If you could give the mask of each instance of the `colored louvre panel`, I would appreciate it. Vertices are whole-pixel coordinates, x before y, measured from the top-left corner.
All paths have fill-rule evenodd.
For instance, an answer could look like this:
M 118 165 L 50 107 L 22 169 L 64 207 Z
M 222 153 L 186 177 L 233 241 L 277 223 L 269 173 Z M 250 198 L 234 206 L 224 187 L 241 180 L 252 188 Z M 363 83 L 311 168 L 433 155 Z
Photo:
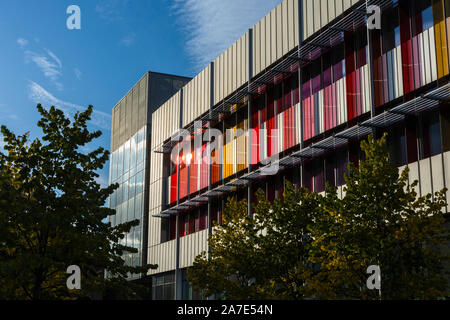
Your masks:
M 302 125 L 303 131 L 303 140 L 305 141 L 310 139 L 314 136 L 315 132 L 314 123 L 314 96 L 311 96 L 303 100 L 302 109 L 303 107 L 303 121 Z
M 177 200 L 177 177 L 177 172 L 173 174 L 172 174 L 169 179 L 170 179 L 170 198 L 169 203 L 172 204 L 176 202 Z
M 227 129 L 225 135 L 225 142 L 223 152 L 223 159 L 224 163 L 223 167 L 224 171 L 223 174 L 223 178 L 225 179 L 230 176 L 234 173 L 234 162 L 235 164 L 234 157 L 234 145 L 235 141 L 233 138 L 233 133 L 235 130 L 234 126 L 233 128 Z
M 345 59 L 346 73 L 347 95 L 347 112 L 348 120 L 354 119 L 367 111 L 367 93 L 371 91 L 365 89 L 366 83 L 365 79 L 367 70 L 366 66 L 367 62 L 367 38 L 365 29 L 362 28 L 357 31 L 355 35 L 345 33 Z
M 324 111 L 324 127 L 325 131 L 332 129 L 338 125 L 338 111 L 337 86 L 335 82 L 325 88 L 323 91 Z
M 211 157 L 212 161 L 211 168 L 211 183 L 214 184 L 220 182 L 222 178 L 222 153 L 223 146 L 222 145 L 223 137 L 222 135 L 219 139 L 219 146 L 217 146 L 215 150 L 211 151 Z
M 442 38 L 440 26 L 438 31 L 435 31 L 433 25 L 433 11 L 437 12 L 437 20 L 439 20 L 438 10 L 433 10 L 430 0 L 415 2 L 413 7 L 409 9 L 409 1 L 401 1 L 399 6 L 400 20 L 400 32 L 402 44 L 403 75 L 404 89 L 405 94 L 410 92 L 437 79 L 439 73 L 444 74 L 447 68 L 441 56 L 437 51 L 435 35 Z M 438 61 L 443 68 L 438 72 Z M 442 44 L 438 38 L 438 45 Z M 408 13 L 411 9 L 411 15 Z
M 188 168 L 189 168 L 186 163 L 185 157 L 184 157 L 182 162 L 180 165 L 180 173 L 179 180 L 180 178 L 179 186 L 180 190 L 179 191 L 179 198 L 182 199 L 186 197 L 187 196 L 188 186 Z
M 189 161 L 189 175 L 190 179 L 189 184 L 189 194 L 193 194 L 199 190 L 199 170 L 201 158 L 199 156 L 199 152 L 192 151 L 191 155 L 191 159 Z
M 252 133 L 251 140 L 251 164 L 254 165 L 260 162 L 260 157 L 260 128 L 261 128 L 259 120 L 259 109 L 264 101 L 264 95 L 253 101 L 252 106 L 252 126 L 251 135 Z
M 200 179 L 199 183 L 200 187 L 200 191 L 208 187 L 209 182 L 208 181 L 208 174 L 209 162 L 207 150 L 207 146 L 206 144 L 202 146 L 200 155 L 201 159 L 200 165 Z
M 445 11 L 449 12 L 450 8 L 445 8 L 444 4 L 444 0 L 432 0 L 432 11 L 434 30 L 434 36 L 435 40 L 434 44 L 436 55 L 435 54 L 437 73 L 437 78 L 441 78 L 449 74 L 449 69 L 448 42 L 448 20 L 446 26 Z M 430 47 L 430 53 L 433 57 L 433 51 Z M 450 5 L 450 4 L 447 0 L 447 5 Z M 432 45 L 430 41 L 430 46 Z
M 266 157 L 270 157 L 278 153 L 278 149 L 277 147 L 278 143 L 277 130 L 277 120 L 275 112 L 274 90 L 268 90 L 268 101 L 266 109 L 267 115 L 267 120 L 265 124 L 265 131 L 267 141 L 266 146 L 267 146 L 266 153 Z
M 247 132 L 248 124 L 247 120 L 239 118 L 245 113 L 240 112 L 242 113 L 238 113 L 238 124 L 235 129 L 237 129 L 235 142 L 236 146 L 236 172 L 239 172 L 243 170 L 247 167 L 247 140 L 246 136 Z M 246 110 L 241 110 L 244 111 Z

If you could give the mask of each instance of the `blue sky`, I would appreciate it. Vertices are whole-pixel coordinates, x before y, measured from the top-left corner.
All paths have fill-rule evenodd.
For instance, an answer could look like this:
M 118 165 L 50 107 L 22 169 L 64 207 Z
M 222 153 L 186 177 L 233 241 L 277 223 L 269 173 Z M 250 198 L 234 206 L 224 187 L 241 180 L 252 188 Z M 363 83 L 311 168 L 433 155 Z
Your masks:
M 85 149 L 86 153 L 100 145 L 109 150 L 110 143 L 111 109 L 147 70 L 193 77 L 281 1 L 277 0 L 116 0 L 14 0 L 16 1 L 0 1 L 0 124 L 4 124 L 19 135 L 29 131 L 32 138 L 41 136 L 36 124 L 39 118 L 36 108 L 38 102 L 46 106 L 55 105 L 71 115 L 93 104 L 95 112 L 91 124 L 91 130 L 103 130 L 103 136 Z M 81 8 L 81 30 L 67 30 L 66 21 L 69 16 L 66 12 L 67 7 L 74 4 Z M 104 185 L 108 180 L 108 166 L 106 166 L 99 180 Z M 0 148 L 4 144 L 0 138 Z

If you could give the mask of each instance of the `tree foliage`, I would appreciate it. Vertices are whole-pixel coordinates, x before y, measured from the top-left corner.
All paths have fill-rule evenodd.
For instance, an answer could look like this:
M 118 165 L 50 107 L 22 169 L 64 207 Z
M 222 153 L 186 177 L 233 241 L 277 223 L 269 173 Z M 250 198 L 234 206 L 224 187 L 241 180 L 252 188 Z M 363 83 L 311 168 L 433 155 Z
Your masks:
M 113 290 L 124 297 L 138 293 L 140 289 L 127 281 L 127 274 L 145 272 L 153 266 L 133 267 L 125 266 L 124 261 L 121 257 L 124 252 L 136 252 L 136 249 L 120 245 L 119 241 L 131 227 L 138 224 L 138 220 L 113 227 L 104 221 L 107 217 L 115 214 L 115 210 L 104 207 L 107 198 L 119 185 L 112 185 L 104 189 L 96 182 L 97 170 L 102 169 L 109 156 L 109 151 L 99 148 L 87 154 L 81 153 L 80 148 L 102 135 L 100 131 L 90 132 L 87 125 L 93 110 L 91 105 L 86 111 L 76 114 L 72 122 L 62 111 L 53 107 L 46 109 L 38 104 L 37 108 L 42 117 L 38 124 L 43 133 L 42 142 L 39 138 L 30 142 L 28 133 L 18 137 L 4 126 L 0 127 L 5 143 L 5 152 L 0 155 L 0 299 L 72 299 L 87 298 Z M 81 290 L 68 290 L 66 284 L 67 277 L 66 270 L 70 265 L 78 265 L 81 270 Z M 103 276 L 104 270 L 108 270 L 114 276 L 106 280 Z
M 205 295 L 219 294 L 228 299 L 418 299 L 448 297 L 449 292 L 447 268 L 449 232 L 445 225 L 444 209 L 446 205 L 445 190 L 419 197 L 415 190 L 418 181 L 408 184 L 408 168 L 401 172 L 389 163 L 389 152 L 385 136 L 375 141 L 372 136 L 361 144 L 366 159 L 357 166 L 350 163 L 343 197 L 338 197 L 336 188 L 328 186 L 325 195 L 319 195 L 304 189 L 297 190 L 288 182 L 282 198 L 269 203 L 262 191 L 258 191 L 253 217 L 247 216 L 247 205 L 245 201 L 237 202 L 234 198 L 230 198 L 225 209 L 222 225 L 217 225 L 209 239 L 209 253 L 205 252 L 196 258 L 192 268 L 188 270 L 188 279 L 197 291 L 203 291 Z M 369 276 L 367 269 L 372 264 L 381 268 L 381 291 L 368 289 L 366 283 Z

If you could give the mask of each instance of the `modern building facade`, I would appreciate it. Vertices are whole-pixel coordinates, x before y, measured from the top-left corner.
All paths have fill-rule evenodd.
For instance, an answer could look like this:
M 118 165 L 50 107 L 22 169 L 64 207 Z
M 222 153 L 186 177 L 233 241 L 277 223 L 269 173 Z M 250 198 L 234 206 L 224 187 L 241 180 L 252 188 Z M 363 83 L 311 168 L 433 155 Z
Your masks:
M 324 192 L 326 181 L 337 187 L 342 196 L 344 180 L 343 175 L 349 162 L 357 163 L 363 157 L 358 143 L 372 132 L 379 136 L 384 132 L 390 133 L 391 161 L 399 167 L 410 167 L 410 181 L 419 180 L 418 191 L 420 195 L 450 187 L 450 86 L 449 82 L 450 0 L 284 0 L 229 48 L 151 114 L 151 141 L 148 156 L 150 160 L 148 185 L 149 197 L 147 221 L 145 249 L 148 263 L 158 264 L 158 269 L 150 271 L 154 299 L 182 299 L 201 298 L 193 293 L 186 280 L 185 271 L 202 251 L 208 251 L 207 240 L 215 222 L 220 224 L 226 198 L 230 196 L 253 201 L 256 189 L 262 188 L 270 200 L 281 197 L 286 181 L 319 193 Z M 367 29 L 367 21 L 372 4 L 380 9 L 381 29 Z M 189 152 L 182 149 L 188 145 L 192 148 Z M 207 143 L 213 134 L 212 144 Z
M 132 228 L 122 241 L 122 244 L 138 249 L 138 253 L 126 253 L 124 259 L 128 265 L 138 266 L 147 261 L 146 253 L 147 233 L 147 220 L 149 191 L 148 186 L 150 161 L 148 152 L 151 148 L 151 115 L 158 107 L 187 83 L 190 78 L 176 76 L 152 72 L 147 72 L 117 104 L 113 109 L 112 120 L 110 171 L 110 184 L 117 183 L 120 187 L 109 197 L 109 207 L 116 209 L 116 215 L 108 218 L 113 226 L 137 219 L 141 221 L 139 225 Z M 129 279 L 140 279 L 140 274 L 130 274 Z

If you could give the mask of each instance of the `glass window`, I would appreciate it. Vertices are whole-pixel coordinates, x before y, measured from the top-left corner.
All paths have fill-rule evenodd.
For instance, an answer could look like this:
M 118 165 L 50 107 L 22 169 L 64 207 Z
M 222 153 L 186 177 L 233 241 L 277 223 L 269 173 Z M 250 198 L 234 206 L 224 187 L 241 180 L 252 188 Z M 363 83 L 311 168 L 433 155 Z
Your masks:
M 131 198 L 128 202 L 128 220 L 131 221 L 136 219 L 135 204 L 135 198 Z
M 441 153 L 442 148 L 441 135 L 440 120 L 438 110 L 433 112 L 429 113 L 422 116 L 422 131 L 421 148 L 422 150 L 421 155 L 421 159 L 428 158 Z
M 324 164 L 323 159 L 317 159 L 315 160 L 314 161 L 314 190 L 317 194 L 318 193 L 325 191 L 324 170 Z
M 127 208 L 128 202 L 126 201 L 122 204 L 122 208 L 121 212 L 122 216 L 121 223 L 124 223 L 128 221 L 127 216 Z
M 141 247 L 141 233 L 140 229 L 136 229 L 135 234 L 135 248 L 140 249 Z
M 137 138 L 135 134 L 131 139 L 130 142 L 130 168 L 135 168 L 136 164 L 136 157 L 137 147 L 136 142 Z
M 342 42 L 341 44 L 334 48 L 333 47 L 332 55 L 331 60 L 332 58 L 333 72 L 333 81 L 335 82 L 345 76 L 345 50 L 344 45 Z
M 123 184 L 123 192 L 124 192 L 123 196 L 123 200 L 125 201 L 129 199 L 128 195 L 129 187 L 129 183 L 128 181 L 124 181 Z
M 347 173 L 348 155 L 348 153 L 346 149 L 342 149 L 337 152 L 337 186 L 341 186 L 345 184 L 344 174 Z
M 137 194 L 135 198 L 134 209 L 135 212 L 134 219 L 140 219 L 142 218 L 143 204 L 142 198 L 142 194 Z
M 313 162 L 311 161 L 305 161 L 303 166 L 302 167 L 302 172 L 303 188 L 305 188 L 309 190 L 311 193 L 313 190 Z
M 137 195 L 143 192 L 143 173 L 142 171 L 136 174 L 136 193 Z
M 116 191 L 117 195 L 116 196 L 116 206 L 121 204 L 123 201 L 123 186 L 121 183 Z
M 368 58 L 367 37 L 367 33 L 366 28 L 360 28 L 357 32 L 355 38 L 356 63 L 356 67 L 357 69 L 367 64 Z
M 114 182 L 116 178 L 116 171 L 114 167 L 115 167 L 115 153 L 111 153 L 110 158 L 110 166 L 111 177 L 110 182 Z
M 129 140 L 125 143 L 124 154 L 124 168 L 123 173 L 128 172 L 129 168 L 130 158 L 130 140 Z
M 390 159 L 392 164 L 398 167 L 405 165 L 407 161 L 406 156 L 406 142 L 405 129 L 403 124 L 393 127 L 390 131 L 388 137 L 388 143 L 390 150 Z
M 399 23 L 398 6 L 390 9 L 383 13 L 382 18 L 382 24 L 383 28 L 381 29 L 382 37 L 383 49 L 383 53 L 386 53 L 391 50 L 400 45 L 400 30 Z
M 135 195 L 135 189 L 136 181 L 136 177 L 131 177 L 129 180 L 129 198 L 133 198 Z
M 123 172 L 123 152 L 124 148 L 125 147 L 121 146 L 118 151 L 118 169 L 117 178 L 120 178 L 122 176 Z
M 431 0 L 423 0 L 417 1 L 417 0 L 413 2 L 412 9 L 413 14 L 412 15 L 412 28 L 413 36 L 416 36 L 426 30 L 433 26 L 433 14 L 432 9 Z
M 334 154 L 331 155 L 325 159 L 325 170 L 326 170 L 325 174 L 325 178 L 327 183 L 332 186 L 335 186 L 335 173 L 336 159 Z

